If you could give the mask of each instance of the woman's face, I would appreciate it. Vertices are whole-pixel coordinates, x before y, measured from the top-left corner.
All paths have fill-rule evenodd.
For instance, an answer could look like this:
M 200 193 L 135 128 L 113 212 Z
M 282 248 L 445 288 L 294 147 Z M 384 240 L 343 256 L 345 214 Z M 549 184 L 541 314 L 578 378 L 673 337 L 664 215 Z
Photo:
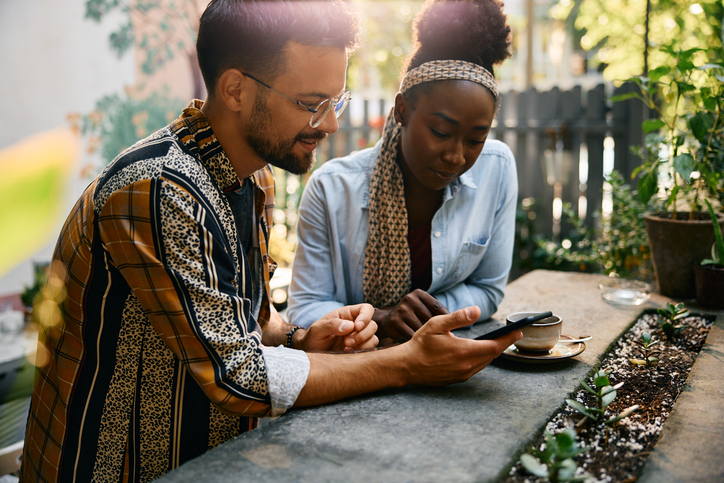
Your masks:
M 402 168 L 407 178 L 407 182 L 417 182 L 425 188 L 434 191 L 441 190 L 473 166 L 482 150 L 491 127 L 496 108 L 494 99 L 490 91 L 482 85 L 469 81 L 452 80 L 433 82 L 430 90 L 419 93 L 413 107 L 403 96 L 398 94 L 395 103 L 395 121 L 402 122 L 401 149 L 401 158 Z

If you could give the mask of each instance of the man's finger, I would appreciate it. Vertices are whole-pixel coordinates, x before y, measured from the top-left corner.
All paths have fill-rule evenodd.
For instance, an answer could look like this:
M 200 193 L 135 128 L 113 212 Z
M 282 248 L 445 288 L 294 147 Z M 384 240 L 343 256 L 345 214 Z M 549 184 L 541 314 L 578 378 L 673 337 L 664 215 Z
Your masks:
M 360 331 L 356 332 L 345 338 L 345 345 L 349 347 L 354 347 L 374 337 L 377 330 L 377 325 L 373 320 L 365 327 Z
M 450 314 L 446 314 L 433 317 L 428 323 L 427 325 L 434 323 L 434 328 L 440 332 L 449 332 L 455 329 L 468 326 L 476 321 L 480 315 L 480 308 L 476 306 L 469 306 L 469 307 L 458 310 Z

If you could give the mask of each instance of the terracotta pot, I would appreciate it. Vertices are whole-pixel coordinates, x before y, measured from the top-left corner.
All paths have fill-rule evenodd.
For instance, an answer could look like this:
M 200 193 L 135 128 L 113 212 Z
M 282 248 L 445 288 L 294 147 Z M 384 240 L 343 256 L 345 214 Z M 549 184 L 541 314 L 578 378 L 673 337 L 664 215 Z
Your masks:
M 713 225 L 708 213 L 695 213 L 694 220 L 688 220 L 688 213 L 681 213 L 686 219 L 672 219 L 670 213 L 646 213 L 644 217 L 655 274 L 660 294 L 676 299 L 693 299 L 696 294 L 696 288 L 694 276 L 694 266 L 710 255 L 710 251 L 714 238 Z M 724 224 L 724 215 L 718 214 L 720 227 Z
M 715 309 L 724 309 L 724 268 L 712 265 L 696 265 L 694 268 L 696 288 L 696 295 L 698 303 L 704 307 Z

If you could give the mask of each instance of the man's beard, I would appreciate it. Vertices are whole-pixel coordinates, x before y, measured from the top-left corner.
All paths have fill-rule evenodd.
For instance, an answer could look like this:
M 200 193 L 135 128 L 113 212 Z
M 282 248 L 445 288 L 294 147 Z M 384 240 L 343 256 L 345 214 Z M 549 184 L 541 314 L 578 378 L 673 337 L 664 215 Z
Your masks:
M 293 151 L 297 141 L 313 142 L 323 140 L 327 135 L 318 131 L 305 135 L 300 133 L 296 137 L 286 140 L 274 140 L 267 136 L 272 127 L 272 121 L 266 105 L 266 97 L 260 93 L 256 96 L 246 135 L 249 146 L 267 163 L 299 176 L 309 171 L 315 162 L 315 151 L 300 155 L 296 155 Z

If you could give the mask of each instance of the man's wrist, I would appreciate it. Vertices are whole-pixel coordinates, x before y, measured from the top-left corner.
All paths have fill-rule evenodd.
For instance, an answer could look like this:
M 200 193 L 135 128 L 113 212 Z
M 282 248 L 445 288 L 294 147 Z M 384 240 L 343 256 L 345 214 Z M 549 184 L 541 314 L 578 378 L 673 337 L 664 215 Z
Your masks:
M 289 348 L 296 348 L 300 345 L 298 343 L 299 339 L 299 336 L 295 337 L 298 332 L 304 328 L 297 326 L 293 326 L 290 331 L 286 333 L 285 346 Z M 296 340 L 297 344 L 294 344 Z
M 291 338 L 291 346 L 287 345 L 289 347 L 300 350 L 304 350 L 304 340 L 308 331 L 309 330 L 302 327 L 294 326 L 290 332 L 292 333 Z M 285 341 L 288 340 L 288 333 Z

